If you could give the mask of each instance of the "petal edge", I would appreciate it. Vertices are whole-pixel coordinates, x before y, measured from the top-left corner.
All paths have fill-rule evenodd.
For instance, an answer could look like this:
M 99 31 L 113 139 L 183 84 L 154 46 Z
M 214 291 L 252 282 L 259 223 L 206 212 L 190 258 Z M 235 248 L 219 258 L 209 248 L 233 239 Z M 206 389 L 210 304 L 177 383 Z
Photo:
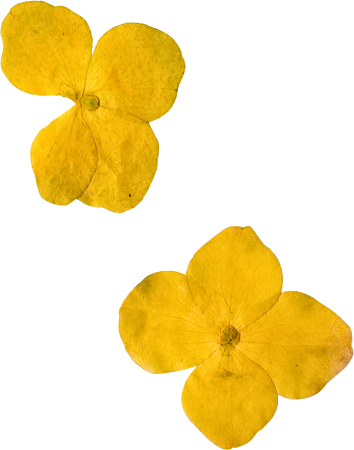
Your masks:
M 220 337 L 214 325 L 206 320 L 198 310 L 191 297 L 186 284 L 185 275 L 177 272 L 158 272 L 147 277 L 137 286 L 133 290 L 124 301 L 119 312 L 119 331 L 123 342 L 128 353 L 137 364 L 147 371 L 153 373 L 162 373 L 182 370 L 196 365 L 202 362 L 218 347 Z
M 309 397 L 316 394 L 350 362 L 353 352 L 351 347 L 352 335 L 349 326 L 338 316 L 332 311 L 308 295 L 297 292 L 290 291 L 282 294 L 280 298 L 270 311 L 257 321 L 242 331 L 241 338 L 239 345 L 243 352 L 267 371 L 273 380 L 280 395 L 284 397 L 296 399 Z
M 95 142 L 83 116 L 80 106 L 76 105 L 53 121 L 38 133 L 32 144 L 31 151 L 31 161 L 40 195 L 49 202 L 60 205 L 67 205 L 80 196 L 90 183 L 97 166 L 97 152 Z
M 229 227 L 218 234 L 199 249 L 190 261 L 187 271 L 187 282 L 193 297 L 204 313 L 220 319 L 222 326 L 233 325 L 239 330 L 261 317 L 279 298 L 282 287 L 282 271 L 278 259 L 261 241 L 251 227 Z
M 180 49 L 174 40 L 164 32 L 143 24 L 135 23 L 125 23 L 111 29 L 100 38 L 94 51 L 88 72 L 85 92 L 98 96 L 102 105 L 108 108 L 117 108 L 130 113 L 148 122 L 152 121 L 160 117 L 170 109 L 175 101 L 179 84 L 184 74 L 185 64 Z
M 274 385 L 268 374 L 259 366 L 236 350 L 229 352 L 221 347 L 212 356 L 191 373 L 185 384 L 182 395 L 182 403 L 185 413 L 194 425 L 210 440 L 216 445 L 224 449 L 229 449 L 241 446 L 248 442 L 271 420 L 277 408 L 278 396 Z

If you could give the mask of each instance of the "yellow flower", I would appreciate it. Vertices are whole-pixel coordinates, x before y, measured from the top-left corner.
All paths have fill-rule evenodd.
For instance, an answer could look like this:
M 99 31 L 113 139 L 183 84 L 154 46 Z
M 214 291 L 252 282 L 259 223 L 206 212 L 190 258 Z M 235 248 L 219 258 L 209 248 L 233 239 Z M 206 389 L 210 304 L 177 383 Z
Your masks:
M 128 23 L 115 27 L 101 37 L 92 55 L 92 38 L 90 30 L 85 20 L 65 7 L 55 7 L 44 2 L 31 1 L 15 5 L 3 21 L 1 32 L 4 44 L 2 59 L 2 69 L 9 81 L 17 88 L 31 94 L 42 95 L 59 95 L 75 101 L 74 106 L 39 132 L 32 145 L 31 160 L 40 194 L 46 201 L 65 206 L 77 198 L 88 205 L 106 208 L 116 212 L 123 212 L 134 207 L 142 200 L 148 189 L 156 171 L 158 156 L 158 143 L 148 123 L 166 113 L 173 105 L 185 67 L 183 58 L 179 48 L 173 39 L 161 31 L 142 24 Z
M 350 362 L 353 352 L 351 346 L 351 330 L 335 313 L 309 296 L 298 292 L 282 292 L 282 271 L 277 258 L 260 240 L 251 228 L 229 227 L 213 238 L 196 253 L 189 264 L 186 275 L 175 272 L 159 272 L 146 277 L 127 297 L 120 308 L 119 330 L 127 352 L 136 363 L 149 372 L 160 373 L 175 371 L 197 366 L 186 381 L 182 396 L 183 407 L 188 417 L 214 444 L 226 449 L 246 444 L 269 422 L 277 409 L 278 395 L 295 399 L 306 398 L 317 393 Z

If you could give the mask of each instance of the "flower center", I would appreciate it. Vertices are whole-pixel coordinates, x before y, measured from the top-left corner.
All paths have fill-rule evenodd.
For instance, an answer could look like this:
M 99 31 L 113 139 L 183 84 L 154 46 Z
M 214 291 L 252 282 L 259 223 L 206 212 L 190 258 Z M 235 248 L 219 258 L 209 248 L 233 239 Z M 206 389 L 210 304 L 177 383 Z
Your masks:
M 235 344 L 236 345 L 240 340 L 240 334 L 234 326 L 228 325 L 222 330 L 221 335 L 221 345 Z
M 92 110 L 96 109 L 99 105 L 99 98 L 93 95 L 89 95 L 91 96 L 85 96 L 80 99 L 81 104 L 85 106 L 87 108 L 91 110 Z

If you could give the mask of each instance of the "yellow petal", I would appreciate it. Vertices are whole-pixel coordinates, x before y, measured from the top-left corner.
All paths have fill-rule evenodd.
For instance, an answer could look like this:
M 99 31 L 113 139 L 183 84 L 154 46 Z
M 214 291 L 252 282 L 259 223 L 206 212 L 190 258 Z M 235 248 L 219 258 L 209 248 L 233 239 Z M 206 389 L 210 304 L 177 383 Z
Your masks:
M 223 327 L 231 323 L 238 329 L 242 328 L 260 317 L 278 300 L 282 286 L 282 272 L 278 261 L 274 254 L 263 244 L 251 228 L 231 227 L 221 232 L 207 243 L 195 254 L 190 263 L 186 274 L 188 286 L 194 299 L 204 313 L 211 317 L 217 317 Z
M 297 399 L 312 396 L 318 392 L 337 374 L 346 367 L 352 357 L 353 351 L 351 347 L 351 330 L 345 322 L 332 311 L 309 296 L 298 292 L 285 292 L 271 310 L 258 321 L 241 331 L 241 339 L 239 346 L 243 352 L 266 370 L 275 384 L 279 394 L 285 397 Z
M 40 131 L 33 142 L 31 150 L 31 161 L 40 195 L 49 202 L 62 205 L 66 205 L 80 196 L 89 184 L 96 169 L 97 163 L 97 153 L 95 143 L 91 133 L 85 122 L 80 106 L 76 105 Z
M 2 69 L 11 83 L 19 89 L 31 94 L 42 95 L 61 95 L 75 100 L 84 87 L 84 81 L 92 49 L 92 38 L 90 30 L 85 20 L 65 7 L 55 7 L 44 2 L 32 1 L 18 4 L 12 8 L 3 21 L 1 32 L 4 44 L 2 59 Z
M 98 163 L 97 170 L 88 188 L 80 198 L 81 201 L 91 206 L 102 207 L 115 212 L 123 212 L 136 206 L 144 197 L 153 179 L 157 166 L 159 146 L 149 124 L 129 114 L 116 110 L 108 110 L 102 106 L 92 110 L 85 108 L 84 114 L 88 124 L 95 138 L 98 152 Z
M 272 381 L 268 375 L 263 369 L 241 354 L 237 349 L 229 351 L 221 346 L 211 357 L 193 371 L 185 384 L 182 396 L 182 402 L 185 413 L 206 437 L 221 448 L 228 449 L 246 444 L 270 421 L 276 411 L 278 398 L 276 390 Z
M 99 99 L 101 105 L 111 108 L 118 108 L 134 115 L 148 122 L 156 119 L 164 114 L 173 106 L 177 93 L 177 89 L 184 73 L 185 66 L 181 51 L 173 39 L 163 32 L 142 24 L 128 23 L 113 28 L 100 38 L 95 49 L 88 71 L 85 91 L 87 95 L 96 95 Z
M 192 300 L 186 284 L 185 275 L 175 272 L 159 272 L 151 275 L 146 278 L 130 293 L 121 306 L 119 314 L 119 331 L 127 351 L 133 360 L 144 369 L 153 373 L 162 373 L 180 370 L 195 366 L 205 360 L 219 346 L 220 336 L 218 330 L 215 325 L 202 315 Z

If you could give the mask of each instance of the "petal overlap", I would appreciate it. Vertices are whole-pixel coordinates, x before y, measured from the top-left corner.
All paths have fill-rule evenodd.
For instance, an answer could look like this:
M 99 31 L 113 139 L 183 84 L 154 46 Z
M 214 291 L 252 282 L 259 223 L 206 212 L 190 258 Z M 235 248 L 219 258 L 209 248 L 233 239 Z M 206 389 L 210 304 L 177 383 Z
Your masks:
M 144 197 L 154 177 L 157 167 L 159 148 L 158 142 L 149 124 L 131 115 L 118 110 L 113 110 L 101 107 L 91 111 L 85 108 L 84 115 L 96 142 L 98 154 L 98 162 L 97 169 L 90 184 L 87 189 L 79 199 L 90 206 L 102 207 L 120 213 L 135 207 Z
M 61 131 L 52 124 L 40 132 L 32 147 L 32 162 L 41 196 L 50 202 L 63 205 L 77 199 L 88 205 L 104 208 L 121 213 L 135 207 L 144 197 L 153 179 L 157 166 L 159 145 L 148 123 L 166 113 L 172 106 L 176 98 L 179 84 L 184 74 L 185 66 L 181 52 L 175 41 L 164 32 L 143 24 L 129 23 L 114 27 L 99 40 L 93 55 L 91 31 L 83 18 L 63 6 L 55 7 L 43 1 L 28 1 L 14 6 L 3 21 L 1 30 L 4 46 L 1 63 L 3 72 L 14 86 L 30 94 L 43 95 L 61 95 L 74 101 L 80 110 L 75 116 L 77 124 L 83 117 L 87 124 L 82 136 L 82 145 L 89 141 L 86 155 L 81 151 L 84 147 L 80 146 L 79 156 L 83 156 L 80 163 L 77 155 L 69 155 L 72 128 L 63 125 L 63 131 L 71 134 L 65 139 Z M 92 143 L 88 136 L 88 129 L 92 134 L 99 155 L 92 158 Z M 60 134 L 59 142 L 54 144 L 57 135 L 48 135 L 48 129 Z M 73 175 L 74 169 L 79 167 L 77 181 Z M 95 159 L 96 174 L 92 173 L 92 163 Z M 47 166 L 50 160 L 56 165 L 51 168 Z M 53 154 L 45 153 L 49 148 L 53 149 Z M 46 135 L 48 143 L 40 139 Z M 37 145 L 41 141 L 41 151 Z M 59 192 L 61 186 L 65 191 Z M 65 160 L 60 159 L 66 154 Z M 60 150 L 60 143 L 64 145 Z
M 271 310 L 260 319 L 242 331 L 239 345 L 243 353 L 261 366 L 268 372 L 275 384 L 279 394 L 285 397 L 297 399 L 312 396 L 318 392 L 336 375 L 347 366 L 353 354 L 351 346 L 352 338 L 351 331 L 347 324 L 331 310 L 307 295 L 297 292 L 284 292 Z
M 31 149 L 31 161 L 40 194 L 44 199 L 54 204 L 65 205 L 70 203 L 82 194 L 90 183 L 97 166 L 97 151 L 95 142 L 91 132 L 87 125 L 80 106 L 76 105 L 40 131 L 33 142 Z

